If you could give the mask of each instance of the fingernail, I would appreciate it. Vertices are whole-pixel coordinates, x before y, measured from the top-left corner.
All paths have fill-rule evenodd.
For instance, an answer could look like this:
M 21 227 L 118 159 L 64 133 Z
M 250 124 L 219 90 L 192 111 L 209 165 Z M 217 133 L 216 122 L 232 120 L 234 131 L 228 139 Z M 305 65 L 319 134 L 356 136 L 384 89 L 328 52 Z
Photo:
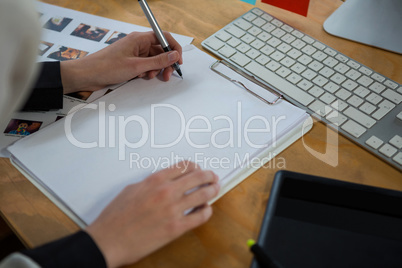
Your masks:
M 176 62 L 178 57 L 176 56 L 178 56 L 178 52 L 174 51 L 172 51 L 168 53 L 168 58 L 169 62 Z

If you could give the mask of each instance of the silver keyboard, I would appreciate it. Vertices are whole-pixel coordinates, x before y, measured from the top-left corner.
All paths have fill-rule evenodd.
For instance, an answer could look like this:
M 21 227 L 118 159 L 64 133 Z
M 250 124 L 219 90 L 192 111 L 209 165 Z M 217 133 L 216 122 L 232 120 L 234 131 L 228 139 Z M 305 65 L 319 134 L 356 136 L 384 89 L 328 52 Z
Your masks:
M 338 129 L 340 133 L 401 171 L 402 168 L 402 85 L 380 74 L 279 20 L 258 8 L 254 8 L 229 24 L 202 42 L 203 47 L 222 59 L 268 86 L 283 94 L 286 100 L 297 106 L 302 108 L 315 117 L 328 125 Z

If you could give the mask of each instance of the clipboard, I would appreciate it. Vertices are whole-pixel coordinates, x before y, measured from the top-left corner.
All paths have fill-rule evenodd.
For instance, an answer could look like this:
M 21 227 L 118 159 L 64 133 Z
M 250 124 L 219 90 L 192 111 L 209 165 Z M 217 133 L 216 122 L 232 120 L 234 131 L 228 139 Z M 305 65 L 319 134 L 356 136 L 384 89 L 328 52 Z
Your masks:
M 258 242 L 281 267 L 402 267 L 402 209 L 402 192 L 341 181 L 287 171 L 278 171 L 275 176 L 265 214 L 259 235 Z M 250 267 L 256 268 L 260 267 L 254 259 Z

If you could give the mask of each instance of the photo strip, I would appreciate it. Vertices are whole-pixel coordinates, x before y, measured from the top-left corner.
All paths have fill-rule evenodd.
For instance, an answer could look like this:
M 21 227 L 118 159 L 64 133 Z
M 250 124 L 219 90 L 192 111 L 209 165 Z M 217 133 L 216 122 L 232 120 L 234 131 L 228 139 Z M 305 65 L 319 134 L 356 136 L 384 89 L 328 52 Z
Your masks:
M 43 27 L 44 28 L 55 31 L 60 32 L 73 20 L 70 18 L 68 18 L 56 16 L 49 19 Z
M 105 43 L 110 44 L 111 44 L 125 37 L 126 36 L 128 35 L 126 34 L 121 32 L 115 31 L 114 31 L 112 35 L 109 37 Z
M 43 122 L 20 119 L 11 119 L 9 123 L 4 132 L 5 134 L 9 134 L 21 136 L 26 136 L 31 134 L 39 130 L 39 129 Z
M 94 26 L 89 25 L 82 23 L 71 33 L 71 35 L 99 42 L 109 31 L 108 29 L 101 28 Z
M 49 54 L 48 58 L 49 58 L 61 61 L 77 59 L 85 57 L 89 52 L 84 51 L 68 47 L 63 46 L 59 46 L 57 51 L 55 51 Z

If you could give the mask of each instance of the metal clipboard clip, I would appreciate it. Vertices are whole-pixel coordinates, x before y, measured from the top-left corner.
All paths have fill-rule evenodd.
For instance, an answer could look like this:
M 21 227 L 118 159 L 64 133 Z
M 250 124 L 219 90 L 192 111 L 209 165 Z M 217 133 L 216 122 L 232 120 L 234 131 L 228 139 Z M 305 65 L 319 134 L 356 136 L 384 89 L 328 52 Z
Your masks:
M 270 105 L 274 105 L 275 104 L 281 99 L 283 99 L 283 95 L 277 92 L 273 89 L 269 87 L 257 80 L 253 77 L 238 69 L 225 61 L 218 60 L 210 66 L 211 71 L 212 70 L 226 79 L 245 88 L 247 91 L 262 101 Z M 271 93 L 277 98 L 272 101 L 269 101 L 263 97 L 249 89 L 243 82 L 233 79 L 220 71 L 216 69 L 219 64 L 222 64 L 239 74 L 243 77 L 256 84 L 262 88 L 267 90 Z

